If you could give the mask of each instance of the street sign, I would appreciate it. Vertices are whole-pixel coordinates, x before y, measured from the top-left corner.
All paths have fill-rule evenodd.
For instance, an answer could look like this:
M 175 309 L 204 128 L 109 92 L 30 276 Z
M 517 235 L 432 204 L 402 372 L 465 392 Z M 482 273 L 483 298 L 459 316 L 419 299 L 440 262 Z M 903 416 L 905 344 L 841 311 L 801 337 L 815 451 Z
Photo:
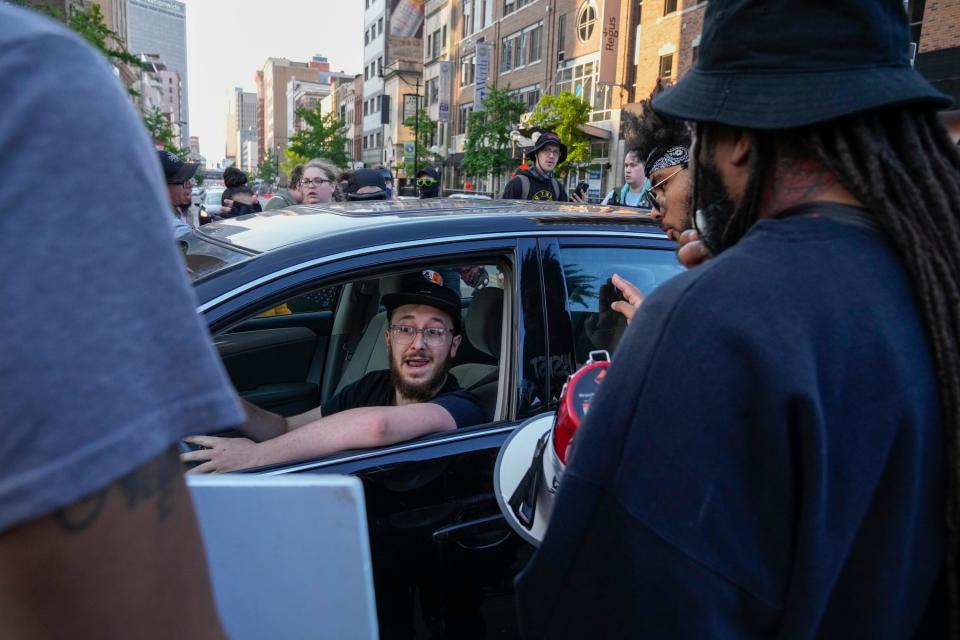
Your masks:
M 403 156 L 405 161 L 413 161 L 415 152 L 415 145 L 413 141 L 409 142 L 403 142 Z

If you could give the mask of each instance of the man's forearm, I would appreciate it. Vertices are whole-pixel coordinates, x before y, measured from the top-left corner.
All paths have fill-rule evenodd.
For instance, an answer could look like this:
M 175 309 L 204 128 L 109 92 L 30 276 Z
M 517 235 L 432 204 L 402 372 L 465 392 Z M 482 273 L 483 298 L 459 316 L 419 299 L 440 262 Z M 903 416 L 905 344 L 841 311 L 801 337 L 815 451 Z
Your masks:
M 438 405 L 429 403 L 398 407 L 377 407 L 359 408 L 341 412 L 292 430 L 282 437 L 258 444 L 260 464 L 270 464 L 301 459 L 315 458 L 346 450 L 372 448 L 405 441 L 431 433 L 456 428 L 453 419 L 447 411 Z
M 287 419 L 277 414 L 265 410 L 245 400 L 241 399 L 242 404 L 246 414 L 246 422 L 238 428 L 245 435 L 257 442 L 261 442 L 279 437 L 288 431 Z

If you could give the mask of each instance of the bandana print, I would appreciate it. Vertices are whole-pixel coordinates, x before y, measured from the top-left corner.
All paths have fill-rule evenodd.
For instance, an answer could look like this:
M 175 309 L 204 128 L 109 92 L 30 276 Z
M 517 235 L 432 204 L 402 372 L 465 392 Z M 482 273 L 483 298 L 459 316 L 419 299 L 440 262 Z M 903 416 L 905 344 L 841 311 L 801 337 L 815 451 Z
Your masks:
M 667 150 L 660 156 L 655 159 L 645 170 L 647 177 L 659 170 L 669 167 L 685 164 L 689 162 L 689 157 L 688 150 L 684 147 L 676 146 Z

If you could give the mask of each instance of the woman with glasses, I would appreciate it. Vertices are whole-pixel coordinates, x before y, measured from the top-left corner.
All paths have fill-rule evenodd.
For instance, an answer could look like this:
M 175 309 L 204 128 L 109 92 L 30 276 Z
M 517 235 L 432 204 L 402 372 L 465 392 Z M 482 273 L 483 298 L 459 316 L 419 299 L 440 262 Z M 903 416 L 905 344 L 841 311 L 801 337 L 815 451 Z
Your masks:
M 339 169 L 326 160 L 315 158 L 304 165 L 303 176 L 300 182 L 300 192 L 303 197 L 303 204 L 325 204 L 340 200 L 338 186 Z

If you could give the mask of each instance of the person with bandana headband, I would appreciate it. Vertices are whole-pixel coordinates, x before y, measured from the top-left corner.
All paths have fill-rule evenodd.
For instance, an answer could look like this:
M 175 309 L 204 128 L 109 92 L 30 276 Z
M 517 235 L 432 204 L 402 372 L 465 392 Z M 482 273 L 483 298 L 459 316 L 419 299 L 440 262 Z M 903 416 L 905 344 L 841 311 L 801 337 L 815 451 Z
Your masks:
M 703 638 L 894 638 L 960 637 L 960 186 L 960 155 L 935 112 L 952 104 L 911 67 L 909 24 L 901 0 L 711 0 L 706 8 L 699 56 L 691 71 L 653 101 L 658 112 L 696 123 L 686 171 L 691 177 L 696 226 L 713 259 L 660 285 L 640 306 L 573 442 L 545 538 L 517 583 L 519 618 L 526 638 L 639 637 Z

